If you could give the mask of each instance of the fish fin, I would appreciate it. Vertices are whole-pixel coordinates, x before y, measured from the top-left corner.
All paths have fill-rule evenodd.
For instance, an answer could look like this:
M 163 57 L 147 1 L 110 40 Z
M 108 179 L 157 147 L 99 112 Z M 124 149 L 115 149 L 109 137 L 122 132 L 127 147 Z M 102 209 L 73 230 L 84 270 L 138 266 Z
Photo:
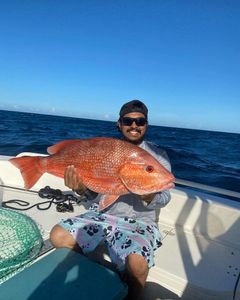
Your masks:
M 134 193 L 139 194 L 139 190 L 134 180 L 133 181 L 134 176 L 138 175 L 139 171 L 139 169 L 137 166 L 133 165 L 129 166 L 128 164 L 122 166 L 119 173 L 119 177 L 121 180 L 121 181 L 125 187 L 128 191 Z
M 108 193 L 107 195 L 116 195 L 125 194 L 129 192 L 125 187 L 125 186 L 120 179 L 116 178 L 106 177 L 102 176 L 100 177 L 96 177 L 92 175 L 90 177 L 89 172 L 89 170 L 83 170 L 79 168 L 77 168 L 77 170 L 78 174 L 82 181 L 85 186 L 91 190 L 101 194 L 105 196 L 107 192 Z
M 133 193 L 133 191 L 128 185 L 127 180 L 125 180 L 125 179 L 122 175 L 120 178 L 122 182 L 122 183 L 125 187 L 128 192 Z
M 103 195 L 103 196 L 99 204 L 99 211 L 100 211 L 106 208 L 116 201 L 118 199 L 119 195 L 112 195 L 106 194 L 108 195 Z
M 79 140 L 66 140 L 62 141 L 47 148 L 47 152 L 50 154 L 54 154 L 58 152 L 62 149 L 66 147 L 67 145 L 72 144 L 76 142 L 79 142 Z
M 29 189 L 37 182 L 44 172 L 41 163 L 42 157 L 38 156 L 22 156 L 24 157 L 19 157 L 13 158 L 9 160 L 13 165 L 19 169 L 23 178 L 24 182 L 24 187 L 25 189 Z

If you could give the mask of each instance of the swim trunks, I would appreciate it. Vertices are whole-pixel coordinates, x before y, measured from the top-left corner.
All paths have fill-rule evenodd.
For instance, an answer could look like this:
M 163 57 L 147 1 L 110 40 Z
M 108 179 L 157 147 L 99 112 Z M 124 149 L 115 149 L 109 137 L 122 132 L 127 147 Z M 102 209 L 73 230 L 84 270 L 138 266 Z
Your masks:
M 111 260 L 117 266 L 117 270 L 121 271 L 124 270 L 125 262 L 127 256 L 133 253 L 141 255 L 147 262 L 150 269 L 154 264 L 154 251 L 161 246 L 162 237 L 155 223 L 148 224 L 142 221 L 140 221 L 127 217 L 123 218 L 103 213 L 98 211 L 98 204 L 94 203 L 89 210 L 85 213 L 70 219 L 62 220 L 59 224 L 71 234 L 81 248 L 84 254 L 91 252 L 102 242 L 106 244 Z

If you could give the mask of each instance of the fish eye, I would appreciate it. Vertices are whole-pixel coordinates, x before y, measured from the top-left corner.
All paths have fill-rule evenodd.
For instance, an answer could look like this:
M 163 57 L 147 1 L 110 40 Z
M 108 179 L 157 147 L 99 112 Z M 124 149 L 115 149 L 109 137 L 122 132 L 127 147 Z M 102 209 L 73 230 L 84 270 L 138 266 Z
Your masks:
M 146 171 L 149 173 L 150 173 L 154 171 L 154 167 L 150 165 L 146 167 Z

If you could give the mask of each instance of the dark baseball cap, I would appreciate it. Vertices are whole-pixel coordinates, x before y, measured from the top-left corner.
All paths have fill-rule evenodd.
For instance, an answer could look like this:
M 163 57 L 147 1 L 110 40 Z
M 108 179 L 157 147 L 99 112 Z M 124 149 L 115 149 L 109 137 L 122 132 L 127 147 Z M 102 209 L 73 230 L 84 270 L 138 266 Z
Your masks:
M 143 114 L 147 120 L 148 114 L 148 110 L 145 104 L 139 100 L 133 100 L 131 101 L 126 103 L 121 107 L 119 115 L 120 115 L 120 118 L 129 113 L 134 112 L 139 112 Z

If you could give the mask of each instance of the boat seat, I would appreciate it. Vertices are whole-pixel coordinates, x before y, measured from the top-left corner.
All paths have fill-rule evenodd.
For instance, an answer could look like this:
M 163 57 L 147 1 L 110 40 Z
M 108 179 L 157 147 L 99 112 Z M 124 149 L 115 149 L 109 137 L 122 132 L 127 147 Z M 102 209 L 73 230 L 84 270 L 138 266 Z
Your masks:
M 162 225 L 163 230 L 168 233 L 163 240 L 163 245 L 156 251 L 155 262 L 155 266 L 149 271 L 148 281 L 159 283 L 167 289 L 169 287 L 174 287 L 174 291 L 177 295 L 186 299 L 213 299 L 224 300 L 233 299 L 233 294 L 239 272 L 240 251 L 235 248 L 217 241 L 208 239 L 202 235 L 193 235 L 191 232 L 185 231 L 180 227 L 169 227 Z
M 65 299 L 79 299 L 83 300 L 96 299 L 102 300 L 113 299 L 124 299 L 127 293 L 127 287 L 120 279 L 118 274 L 104 267 L 73 251 L 66 249 L 57 249 L 37 261 L 29 267 L 25 269 L 2 284 L 0 288 L 1 299 L 8 300 L 26 300 Z

